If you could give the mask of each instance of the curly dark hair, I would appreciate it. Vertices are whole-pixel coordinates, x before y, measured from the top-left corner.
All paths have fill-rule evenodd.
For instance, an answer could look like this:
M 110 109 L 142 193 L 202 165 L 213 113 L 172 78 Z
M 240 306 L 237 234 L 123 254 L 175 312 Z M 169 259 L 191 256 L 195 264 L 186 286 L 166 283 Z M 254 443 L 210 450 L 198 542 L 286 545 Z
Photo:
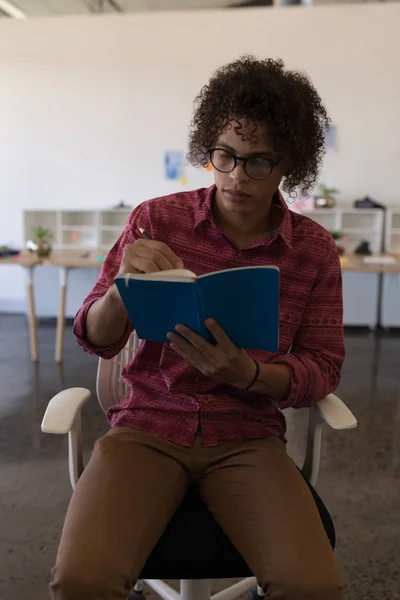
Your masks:
M 214 146 L 220 134 L 231 120 L 238 121 L 236 129 L 239 134 L 241 126 L 239 120 L 249 123 L 263 122 L 267 124 L 275 145 L 276 151 L 285 163 L 285 176 L 284 189 L 293 195 L 297 189 L 306 195 L 315 185 L 325 151 L 324 140 L 325 132 L 330 122 L 326 109 L 319 95 L 307 76 L 297 71 L 285 70 L 283 61 L 270 59 L 259 60 L 252 56 L 244 56 L 219 69 L 201 90 L 194 103 L 195 110 L 190 129 L 188 160 L 194 165 L 206 166 L 209 161 L 208 149 Z

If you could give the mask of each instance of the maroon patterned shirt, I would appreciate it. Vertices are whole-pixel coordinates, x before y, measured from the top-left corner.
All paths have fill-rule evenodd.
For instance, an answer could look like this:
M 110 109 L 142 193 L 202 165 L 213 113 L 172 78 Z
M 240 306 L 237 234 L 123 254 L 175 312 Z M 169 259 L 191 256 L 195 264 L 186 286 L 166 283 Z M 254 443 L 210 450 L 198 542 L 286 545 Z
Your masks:
M 272 237 L 255 242 L 248 247 L 240 249 L 220 230 L 213 217 L 212 204 L 215 188 L 211 188 L 179 193 L 145 202 L 134 209 L 122 234 L 105 259 L 97 283 L 85 300 L 75 319 L 74 333 L 85 350 L 107 359 L 117 354 L 125 344 L 132 330 L 130 323 L 119 342 L 103 348 L 94 347 L 88 342 L 85 331 L 86 315 L 91 305 L 106 293 L 119 269 L 124 246 L 140 237 L 139 227 L 143 227 L 155 239 L 166 243 L 184 261 L 184 266 L 199 275 L 214 271 L 238 267 L 273 264 L 280 268 L 281 278 L 280 311 L 280 344 L 277 354 L 254 350 L 248 354 L 264 363 L 278 363 L 288 365 L 291 375 L 290 392 L 286 400 L 279 402 L 268 396 L 239 390 L 206 377 L 174 352 L 167 344 L 142 340 L 137 356 L 124 370 L 124 378 L 131 390 L 130 395 L 108 411 L 110 425 L 131 427 L 160 436 L 182 446 L 191 446 L 200 423 L 204 444 L 210 446 L 233 441 L 271 436 L 284 437 L 286 427 L 281 408 L 311 406 L 337 387 L 344 358 L 341 269 L 333 238 L 326 230 L 308 218 L 290 211 L 278 193 L 273 201 L 282 212 L 281 226 Z

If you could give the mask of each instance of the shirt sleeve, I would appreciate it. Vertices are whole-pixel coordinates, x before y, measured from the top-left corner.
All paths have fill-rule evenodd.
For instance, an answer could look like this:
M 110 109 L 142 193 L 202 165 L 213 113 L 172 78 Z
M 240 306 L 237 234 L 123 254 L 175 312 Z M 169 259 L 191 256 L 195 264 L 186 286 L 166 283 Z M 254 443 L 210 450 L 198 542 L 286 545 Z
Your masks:
M 298 408 L 311 406 L 336 389 L 340 381 L 341 370 L 345 356 L 343 320 L 342 276 L 339 258 L 333 248 L 328 264 L 324 264 L 314 284 L 290 353 L 282 357 L 276 357 L 272 362 L 286 365 L 290 368 L 291 376 L 290 390 L 287 399 L 279 403 L 282 408 L 294 407 Z
M 79 310 L 75 317 L 73 331 L 77 341 L 83 348 L 87 352 L 106 359 L 112 359 L 124 347 L 127 342 L 129 337 L 133 330 L 132 324 L 128 319 L 126 328 L 122 336 L 117 342 L 105 347 L 97 347 L 91 344 L 87 338 L 86 327 L 86 320 L 90 307 L 98 300 L 103 297 L 109 288 L 113 283 L 115 277 L 118 273 L 125 245 L 129 243 L 133 243 L 140 236 L 138 228 L 142 227 L 149 231 L 148 207 L 144 204 L 138 207 L 131 213 L 123 232 L 108 254 L 101 268 L 96 284 L 85 299 L 82 306 Z

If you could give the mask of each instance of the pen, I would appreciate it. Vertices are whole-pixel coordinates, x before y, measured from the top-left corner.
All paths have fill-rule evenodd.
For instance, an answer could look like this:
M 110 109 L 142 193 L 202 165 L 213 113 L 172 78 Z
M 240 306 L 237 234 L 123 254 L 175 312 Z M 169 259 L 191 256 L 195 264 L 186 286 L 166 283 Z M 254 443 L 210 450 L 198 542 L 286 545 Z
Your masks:
M 152 237 L 145 231 L 146 230 L 140 227 L 139 230 L 143 237 L 148 240 L 152 240 Z

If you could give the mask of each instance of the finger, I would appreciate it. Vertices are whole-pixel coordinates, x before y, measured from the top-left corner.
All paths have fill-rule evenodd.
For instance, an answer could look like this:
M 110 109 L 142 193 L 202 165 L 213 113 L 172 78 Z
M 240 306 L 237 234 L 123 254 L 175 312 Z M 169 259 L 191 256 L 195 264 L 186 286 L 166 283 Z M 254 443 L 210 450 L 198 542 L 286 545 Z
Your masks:
M 138 259 L 142 259 L 149 260 L 156 264 L 159 270 L 170 270 L 174 269 L 174 265 L 169 261 L 167 257 L 158 250 L 154 248 L 144 245 L 138 245 L 134 245 L 128 256 L 134 266 Z
M 134 267 L 130 263 L 123 260 L 121 263 L 118 275 L 131 274 L 136 273 L 140 273 L 140 271 Z
M 183 351 L 192 356 L 197 360 L 202 363 L 209 363 L 209 355 L 203 354 L 201 350 L 194 345 L 189 341 L 180 335 L 174 332 L 169 332 L 167 335 L 168 339 Z
M 170 341 L 170 347 L 187 361 L 200 370 L 203 370 L 204 366 L 204 362 L 205 358 L 200 351 L 178 335 L 172 332 L 167 334 L 167 336 Z
M 171 349 L 175 351 L 178 355 L 198 369 L 198 370 L 202 372 L 203 368 L 201 364 L 196 358 L 195 356 L 189 352 L 188 352 L 177 345 L 173 343 L 170 344 Z
M 211 319 L 206 319 L 205 324 L 206 326 L 212 334 L 218 345 L 223 349 L 228 350 L 235 346 L 223 329 L 217 324 L 215 320 Z
M 175 332 L 170 332 L 167 334 L 167 338 L 177 346 L 178 346 L 183 349 L 187 352 L 194 354 L 195 353 L 199 353 L 199 350 L 186 339 L 177 333 Z
M 140 273 L 151 273 L 160 271 L 159 267 L 154 261 L 147 259 L 141 258 L 136 256 L 132 259 L 126 260 L 124 262 L 124 270 L 130 273 L 135 270 Z
M 149 256 L 141 254 L 143 249 L 150 250 L 165 258 L 171 266 L 170 268 L 183 268 L 183 262 L 165 243 L 153 240 L 138 240 L 134 245 L 136 252 L 136 248 L 140 248 L 140 255 L 149 258 Z
M 213 349 L 214 351 L 214 346 L 209 343 L 201 336 L 186 326 L 179 324 L 175 328 L 178 333 L 189 341 L 191 345 L 200 350 L 204 355 L 209 356 Z

